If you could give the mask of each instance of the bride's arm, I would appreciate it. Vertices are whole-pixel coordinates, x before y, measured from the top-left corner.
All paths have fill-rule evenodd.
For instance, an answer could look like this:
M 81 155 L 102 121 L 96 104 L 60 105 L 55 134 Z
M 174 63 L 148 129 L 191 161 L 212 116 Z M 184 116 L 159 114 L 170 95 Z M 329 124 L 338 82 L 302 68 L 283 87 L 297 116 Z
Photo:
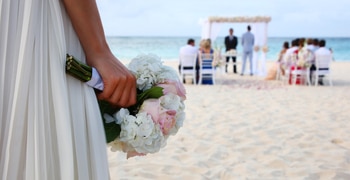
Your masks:
M 128 70 L 112 53 L 107 44 L 98 10 L 95 0 L 63 0 L 67 12 L 70 18 L 84 50 L 87 60 L 87 64 L 96 68 L 102 77 L 104 85 L 104 89 L 102 93 L 98 94 L 98 98 L 106 100 L 115 105 L 122 107 L 126 107 L 136 103 L 136 78 Z

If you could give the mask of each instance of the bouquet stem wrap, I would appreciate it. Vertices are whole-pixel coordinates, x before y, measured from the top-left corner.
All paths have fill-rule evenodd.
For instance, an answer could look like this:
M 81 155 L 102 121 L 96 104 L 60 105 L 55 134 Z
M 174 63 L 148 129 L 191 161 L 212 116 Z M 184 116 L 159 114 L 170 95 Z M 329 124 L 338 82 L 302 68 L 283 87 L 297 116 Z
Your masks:
M 104 87 L 102 79 L 99 74 L 97 70 L 94 68 L 89 66 L 82 63 L 74 57 L 68 54 L 67 53 L 66 62 L 66 72 L 71 75 L 80 80 L 84 82 L 91 87 L 92 87 L 101 91 L 103 91 Z

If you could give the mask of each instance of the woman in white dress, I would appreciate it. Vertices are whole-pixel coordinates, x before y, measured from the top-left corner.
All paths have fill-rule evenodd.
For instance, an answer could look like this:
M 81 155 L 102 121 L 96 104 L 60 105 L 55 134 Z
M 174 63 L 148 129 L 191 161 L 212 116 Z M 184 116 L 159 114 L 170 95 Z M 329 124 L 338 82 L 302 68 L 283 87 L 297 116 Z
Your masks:
M 105 136 L 96 96 L 94 90 L 78 80 L 65 74 L 65 58 L 68 53 L 96 68 L 103 78 L 105 90 L 97 95 L 99 99 L 104 99 L 120 107 L 130 106 L 136 102 L 136 81 L 134 76 L 113 56 L 106 42 L 95 0 L 0 0 L 0 114 L 0 180 L 7 180 L 25 179 L 30 180 L 38 179 L 48 180 L 63 179 L 68 180 L 79 179 L 86 180 L 90 179 L 99 180 L 109 179 Z

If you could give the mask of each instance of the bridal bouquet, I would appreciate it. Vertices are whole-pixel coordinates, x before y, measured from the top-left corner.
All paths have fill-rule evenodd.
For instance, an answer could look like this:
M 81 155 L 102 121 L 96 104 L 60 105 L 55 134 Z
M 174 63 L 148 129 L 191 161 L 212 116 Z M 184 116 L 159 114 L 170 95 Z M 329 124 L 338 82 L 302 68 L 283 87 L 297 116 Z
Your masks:
M 179 78 L 177 73 L 173 68 L 163 65 L 159 57 L 151 54 L 149 55 L 140 55 L 133 59 L 128 65 L 128 69 L 134 74 L 137 79 L 137 103 L 132 107 L 115 110 L 106 102 L 102 101 L 99 102 L 105 130 L 108 145 L 110 146 L 112 151 L 122 151 L 126 153 L 128 158 L 138 155 L 145 155 L 149 153 L 155 153 L 165 146 L 167 140 L 170 135 L 175 135 L 183 124 L 185 118 L 184 107 L 185 109 L 184 100 L 186 99 L 184 87 Z M 93 70 L 91 70 L 85 65 L 81 64 L 81 67 L 78 68 L 68 62 L 80 63 L 74 57 L 67 55 L 66 71 L 81 80 L 91 84 L 95 84 L 99 82 L 94 76 Z M 81 68 L 86 69 L 90 78 L 81 78 L 83 77 Z

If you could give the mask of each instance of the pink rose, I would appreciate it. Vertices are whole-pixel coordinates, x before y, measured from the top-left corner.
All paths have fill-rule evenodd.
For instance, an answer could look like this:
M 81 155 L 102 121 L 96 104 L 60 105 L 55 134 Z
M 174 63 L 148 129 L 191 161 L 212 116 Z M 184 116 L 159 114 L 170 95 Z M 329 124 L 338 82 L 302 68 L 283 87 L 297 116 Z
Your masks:
M 162 107 L 161 107 L 159 99 L 148 99 L 144 101 L 141 107 L 139 112 L 145 112 L 151 116 L 154 123 L 159 125 L 164 135 L 167 135 L 172 127 L 174 127 L 176 120 L 175 118 L 176 112 L 175 110 L 169 110 Z
M 174 94 L 180 96 L 181 100 L 185 100 L 186 98 L 186 93 L 184 85 L 179 81 L 169 80 L 165 81 L 167 82 L 160 84 L 158 84 L 156 85 L 163 88 L 163 94 L 173 93 Z
M 163 108 L 162 108 L 163 110 L 164 111 L 159 114 L 158 124 L 159 123 L 161 128 L 164 135 L 168 135 L 169 132 L 172 127 L 174 127 L 174 126 L 176 122 L 175 115 L 176 115 L 176 111 L 174 110 L 166 110 Z

